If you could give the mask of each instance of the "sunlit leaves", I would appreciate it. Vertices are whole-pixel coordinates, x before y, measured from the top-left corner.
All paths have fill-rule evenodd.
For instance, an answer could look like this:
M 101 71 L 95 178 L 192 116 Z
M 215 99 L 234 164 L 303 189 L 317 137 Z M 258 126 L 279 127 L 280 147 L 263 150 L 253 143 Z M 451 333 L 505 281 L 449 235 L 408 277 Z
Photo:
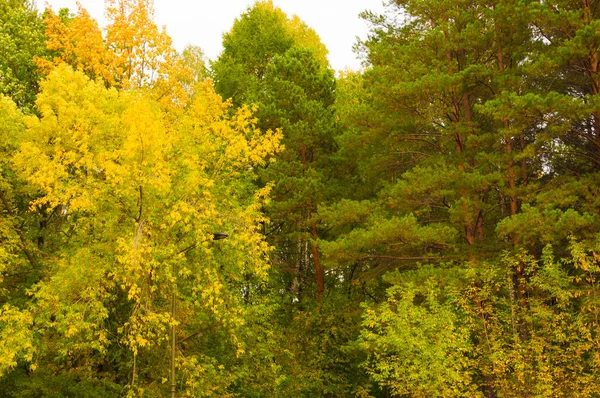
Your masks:
M 267 71 L 268 66 L 276 55 L 283 55 L 289 48 L 296 47 L 303 48 L 312 52 L 322 68 L 328 67 L 327 51 L 316 33 L 296 16 L 290 18 L 280 9 L 273 5 L 272 1 L 267 1 L 258 1 L 235 21 L 230 31 L 224 35 L 223 44 L 224 50 L 219 59 L 212 64 L 212 71 L 217 91 L 225 98 L 231 98 L 235 106 L 250 104 L 259 100 L 257 94 L 261 91 L 262 81 Z
M 35 369 L 35 364 L 33 364 L 35 352 L 33 334 L 30 329 L 33 323 L 33 317 L 31 313 L 27 311 L 22 311 L 6 304 L 0 311 L 0 372 L 0 376 L 4 376 L 9 371 L 17 365 L 18 360 L 22 359 L 30 363 L 32 369 Z
M 30 208 L 58 209 L 67 234 L 61 256 L 49 260 L 51 275 L 33 290 L 47 327 L 66 339 L 55 347 L 66 358 L 74 352 L 92 351 L 103 353 L 108 343 L 105 324 L 120 290 L 133 308 L 119 328 L 122 340 L 135 354 L 160 347 L 168 337 L 166 331 L 172 322 L 182 323 L 184 331 L 198 327 L 192 314 L 205 312 L 232 331 L 244 323 L 237 291 L 231 291 L 231 281 L 239 280 L 239 275 L 255 273 L 264 278 L 268 247 L 259 233 L 260 210 L 269 188 L 255 192 L 251 184 L 253 168 L 261 165 L 279 149 L 280 132 L 262 132 L 256 128 L 250 111 L 243 107 L 230 119 L 227 107 L 208 82 L 200 83 L 192 104 L 176 123 L 171 123 L 163 108 L 142 92 L 120 92 L 110 89 L 63 64 L 50 73 L 37 100 L 42 117 L 28 119 L 28 130 L 13 163 L 23 178 L 38 193 Z M 227 231 L 230 237 L 216 253 L 210 241 L 214 231 Z M 172 295 L 180 296 L 182 304 L 173 320 L 166 304 Z
M 106 13 L 109 21 L 106 29 L 107 33 L 106 39 L 109 49 L 114 53 L 116 78 L 120 85 L 125 88 L 143 87 L 162 77 L 165 63 L 170 61 L 175 55 L 171 45 L 171 39 L 164 30 L 159 29 L 153 21 L 154 12 L 152 0 L 108 0 Z
M 71 19 L 67 19 L 55 14 L 52 10 L 48 9 L 45 16 L 44 22 L 46 26 L 47 48 L 57 55 L 52 62 L 37 58 L 37 62 L 40 68 L 48 72 L 58 63 L 65 62 L 77 69 L 83 71 L 91 77 L 103 79 L 109 85 L 115 83 L 115 67 L 114 55 L 108 48 L 96 21 L 92 19 L 88 12 L 79 4 L 77 14 Z
M 399 395 L 410 394 L 414 396 L 424 397 L 433 395 L 446 396 L 479 396 L 472 379 L 475 366 L 472 355 L 474 348 L 471 341 L 470 332 L 464 325 L 464 314 L 457 307 L 457 300 L 460 296 L 460 274 L 450 277 L 456 270 L 438 270 L 429 267 L 421 270 L 402 274 L 389 274 L 385 277 L 394 284 L 387 292 L 387 301 L 375 308 L 367 308 L 363 320 L 363 329 L 360 339 L 361 344 L 371 355 L 366 365 L 369 372 L 380 385 L 389 387 L 392 392 Z

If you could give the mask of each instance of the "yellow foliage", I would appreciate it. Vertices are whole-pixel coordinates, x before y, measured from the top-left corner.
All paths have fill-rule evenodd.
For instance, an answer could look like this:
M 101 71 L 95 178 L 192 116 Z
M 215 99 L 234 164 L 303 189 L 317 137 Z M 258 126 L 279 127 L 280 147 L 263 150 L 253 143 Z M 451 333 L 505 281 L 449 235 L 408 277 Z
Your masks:
M 105 43 L 97 23 L 79 3 L 76 17 L 67 24 L 49 8 L 47 10 L 44 22 L 46 26 L 47 48 L 60 54 L 52 62 L 39 58 L 35 60 L 41 69 L 48 73 L 57 65 L 62 62 L 72 65 L 76 70 L 81 70 L 93 79 L 100 78 L 109 84 L 113 84 L 115 77 L 115 54 L 109 50 Z
M 162 106 L 173 112 L 187 104 L 193 92 L 193 87 L 199 77 L 197 61 L 178 55 L 172 46 L 172 41 L 164 29 L 159 29 L 153 21 L 153 2 L 149 0 L 108 0 L 106 4 L 106 12 L 109 22 L 106 28 L 106 40 L 97 23 L 79 3 L 76 17 L 66 23 L 49 8 L 44 21 L 46 25 L 47 48 L 59 54 L 51 62 L 37 57 L 38 67 L 47 74 L 61 63 L 67 63 L 77 70 L 81 70 L 92 79 L 101 78 L 107 86 L 114 86 L 125 89 L 148 87 L 154 88 L 155 98 L 159 99 Z
M 6 374 L 6 372 L 13 368 L 17 365 L 17 360 L 21 358 L 31 363 L 33 360 L 36 351 L 33 345 L 33 335 L 31 328 L 33 321 L 33 315 L 27 311 L 23 311 L 5 304 L 0 310 L 0 377 Z M 35 370 L 34 363 L 31 370 Z
M 106 13 L 109 23 L 106 29 L 108 46 L 115 55 L 115 69 L 117 80 L 123 88 L 139 88 L 148 85 L 165 74 L 165 65 L 171 62 L 175 56 L 175 52 L 172 46 L 172 41 L 164 29 L 160 30 L 153 21 L 154 11 L 152 0 L 106 0 Z
M 53 277 L 39 285 L 34 292 L 42 311 L 61 314 L 53 327 L 66 338 L 63 356 L 69 356 L 72 351 L 103 350 L 107 341 L 103 323 L 108 314 L 105 304 L 110 293 L 119 288 L 131 303 L 132 313 L 120 329 L 122 340 L 136 354 L 140 348 L 155 347 L 168 337 L 167 330 L 172 323 L 195 324 L 194 314 L 204 312 L 233 330 L 243 324 L 238 292 L 229 290 L 228 281 L 237 281 L 245 272 L 266 276 L 268 246 L 258 231 L 264 218 L 259 212 L 270 187 L 255 191 L 251 188 L 252 170 L 280 149 L 281 132 L 257 130 L 250 108 L 242 108 L 230 118 L 228 109 L 231 105 L 214 92 L 210 81 L 199 83 L 190 106 L 178 109 L 179 115 L 174 122 L 168 108 L 158 103 L 149 91 L 117 91 L 92 80 L 62 63 L 54 69 L 43 83 L 37 103 L 41 116 L 28 118 L 24 141 L 12 160 L 15 169 L 36 193 L 30 205 L 56 212 L 90 242 L 76 247 L 76 254 L 50 260 L 58 270 Z M 190 300 L 180 305 L 174 320 L 165 304 L 182 291 L 190 292 Z M 217 245 L 226 249 L 226 260 L 212 250 L 211 237 L 215 231 L 227 231 L 230 237 Z

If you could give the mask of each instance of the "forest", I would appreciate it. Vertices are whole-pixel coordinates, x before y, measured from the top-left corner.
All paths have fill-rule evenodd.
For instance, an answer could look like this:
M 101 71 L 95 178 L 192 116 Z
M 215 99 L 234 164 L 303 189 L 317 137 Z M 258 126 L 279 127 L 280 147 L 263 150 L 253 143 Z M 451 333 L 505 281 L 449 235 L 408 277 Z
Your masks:
M 354 46 L 364 65 L 360 71 L 333 71 L 318 33 L 268 0 L 256 2 L 237 18 L 223 38 L 223 52 L 211 61 L 194 45 L 177 52 L 166 30 L 155 25 L 152 0 L 106 0 L 106 26 L 102 29 L 84 8 L 38 11 L 31 0 L 0 0 L 0 396 L 7 397 L 448 397 L 600 397 L 600 55 L 600 0 L 388 0 L 384 14 L 361 13 L 370 34 Z

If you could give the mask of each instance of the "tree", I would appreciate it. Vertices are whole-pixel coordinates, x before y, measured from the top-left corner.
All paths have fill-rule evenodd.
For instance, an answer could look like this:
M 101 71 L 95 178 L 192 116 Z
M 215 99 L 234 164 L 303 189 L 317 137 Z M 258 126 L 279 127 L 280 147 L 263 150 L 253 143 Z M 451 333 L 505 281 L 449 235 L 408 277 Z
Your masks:
M 276 235 L 281 253 L 276 257 L 287 264 L 289 248 L 297 244 L 298 250 L 294 259 L 296 276 L 292 288 L 295 295 L 299 295 L 301 279 L 309 264 L 308 257 L 314 265 L 318 300 L 321 300 L 325 287 L 323 267 L 319 259 L 319 251 L 317 246 L 318 232 L 318 222 L 315 216 L 317 208 L 327 194 L 326 186 L 328 157 L 334 150 L 334 138 L 336 130 L 333 108 L 335 82 L 331 70 L 322 68 L 311 51 L 293 47 L 283 55 L 275 56 L 272 63 L 267 70 L 265 78 L 265 92 L 259 112 L 259 119 L 262 125 L 268 127 L 280 127 L 284 133 L 283 143 L 287 149 L 282 155 L 279 162 L 267 168 L 262 174 L 264 181 L 275 181 L 273 201 L 267 212 L 274 225 L 278 225 L 279 230 Z M 310 243 L 310 252 L 306 249 Z
M 163 77 L 165 63 L 169 63 L 174 56 L 174 51 L 171 46 L 172 41 L 165 31 L 159 29 L 153 21 L 154 9 L 152 0 L 109 0 L 107 4 L 106 12 L 109 23 L 106 29 L 106 38 L 108 46 L 115 56 L 115 70 L 119 84 L 125 88 L 146 86 L 154 81 Z
M 596 371 L 594 363 L 579 362 L 581 378 L 572 381 L 561 377 L 577 359 L 566 359 L 551 348 L 561 344 L 555 331 L 567 326 L 560 321 L 569 316 L 555 305 L 557 298 L 537 277 L 538 273 L 554 272 L 550 285 L 560 285 L 573 292 L 580 288 L 567 275 L 577 273 L 568 236 L 583 242 L 589 253 L 595 253 L 596 212 L 585 205 L 589 194 L 581 188 L 597 178 L 588 164 L 577 166 L 585 154 L 576 150 L 583 142 L 572 141 L 573 127 L 578 126 L 593 100 L 582 101 L 575 86 L 548 92 L 554 79 L 580 79 L 556 64 L 560 50 L 538 36 L 535 27 L 542 9 L 550 15 L 586 15 L 569 11 L 571 7 L 529 2 L 446 2 L 404 1 L 391 4 L 389 16 L 366 15 L 373 25 L 372 35 L 362 48 L 370 66 L 362 77 L 364 88 L 352 88 L 358 97 L 343 99 L 359 109 L 359 113 L 342 112 L 342 123 L 352 128 L 343 136 L 341 152 L 355 154 L 351 166 L 361 172 L 361 181 L 369 181 L 373 167 L 382 178 L 371 200 L 344 200 L 319 212 L 342 235 L 322 244 L 327 265 L 363 271 L 360 283 L 391 268 L 403 271 L 384 279 L 392 284 L 382 304 L 376 291 L 366 313 L 361 342 L 372 357 L 366 364 L 375 381 L 399 393 L 428 387 L 419 394 L 427 396 L 447 387 L 488 396 L 512 395 L 524 390 L 533 395 L 559 395 L 573 388 L 580 389 Z M 419 346 L 436 347 L 419 358 L 427 363 L 426 380 L 449 380 L 439 370 L 437 354 L 446 352 L 444 366 L 466 372 L 450 386 L 414 384 L 404 374 L 420 377 L 403 353 Z M 426 332 L 441 319 L 452 336 L 444 341 L 475 342 L 473 346 L 438 344 L 437 336 Z M 561 340 L 580 354 L 594 346 L 594 338 Z M 557 271 L 544 254 L 549 243 L 564 261 Z M 427 269 L 429 290 L 415 293 L 424 282 L 419 275 Z M 553 373 L 554 386 L 543 377 L 549 367 L 562 370 Z M 586 337 L 591 323 L 581 321 L 577 326 Z M 475 361 L 463 368 L 451 358 Z M 448 268 L 463 277 L 449 281 Z M 553 25 L 548 32 L 565 30 Z M 505 370 L 520 369 L 514 376 Z
M 268 66 L 272 61 L 275 55 L 281 55 L 294 46 L 311 49 L 323 67 L 328 66 L 327 51 L 314 31 L 308 27 L 296 17 L 289 19 L 283 11 L 273 5 L 272 0 L 258 1 L 235 21 L 230 31 L 223 36 L 223 51 L 218 60 L 211 64 L 212 74 L 215 81 L 216 90 L 226 99 L 231 98 L 235 107 L 258 101 L 257 94 L 261 92 L 262 83 Z
M 312 263 L 317 284 L 317 297 L 321 297 L 324 290 L 324 272 L 319 259 L 317 244 L 318 226 L 314 215 L 321 200 L 324 187 L 320 181 L 324 177 L 322 168 L 326 163 L 325 155 L 333 151 L 333 137 L 336 132 L 332 105 L 334 100 L 334 79 L 326 59 L 326 50 L 315 33 L 296 17 L 290 19 L 278 8 L 269 2 L 258 2 L 235 22 L 230 32 L 224 36 L 224 51 L 212 67 L 216 90 L 225 98 L 231 97 L 235 107 L 245 103 L 258 103 L 259 125 L 265 128 L 282 128 L 284 133 L 284 144 L 287 149 L 284 161 L 262 172 L 264 183 L 275 180 L 276 188 L 272 204 L 267 213 L 275 225 L 273 242 L 277 241 L 280 266 L 290 268 L 296 275 L 291 282 L 293 295 L 299 298 L 303 276 Z M 290 214 L 295 214 L 294 220 L 290 218 Z
M 366 381 L 355 365 L 360 354 L 357 350 L 346 350 L 345 345 L 357 335 L 357 328 L 348 326 L 360 316 L 344 294 L 336 291 L 336 272 L 329 278 L 322 263 L 319 242 L 329 231 L 317 214 L 318 207 L 339 196 L 335 155 L 338 130 L 334 108 L 336 88 L 334 75 L 326 59 L 326 52 L 317 35 L 296 17 L 289 18 L 270 2 L 258 2 L 239 18 L 224 38 L 224 51 L 212 67 L 216 89 L 225 98 L 231 98 L 234 106 L 249 102 L 257 105 L 258 125 L 265 129 L 282 128 L 285 149 L 274 164 L 257 170 L 261 184 L 274 184 L 272 198 L 264 210 L 271 223 L 265 226 L 264 232 L 275 248 L 272 258 L 275 265 L 271 273 L 267 289 L 255 291 L 250 295 L 265 297 L 268 302 L 277 304 L 270 325 L 274 335 L 269 351 L 280 368 L 275 391 L 281 396 L 350 395 Z
M 33 3 L 28 0 L 3 0 L 0 4 L 0 46 L 3 50 L 0 56 L 0 93 L 12 98 L 21 109 L 28 111 L 33 110 L 35 97 L 38 91 L 38 82 L 41 77 L 33 61 L 34 57 L 43 57 L 47 56 L 45 45 L 44 30 L 41 17 L 37 12 Z
M 46 10 L 44 21 L 46 26 L 47 48 L 56 55 L 52 61 L 38 59 L 38 66 L 48 74 L 59 63 L 64 62 L 76 69 L 84 71 L 91 79 L 100 78 L 108 85 L 114 85 L 116 80 L 114 54 L 108 48 L 96 21 L 92 19 L 84 8 L 79 3 L 77 14 L 70 19 L 56 14 L 50 9 Z
M 108 22 L 104 39 L 96 21 L 92 20 L 84 8 L 79 5 L 77 14 L 71 18 L 64 18 L 48 9 L 45 20 L 48 49 L 58 54 L 51 63 L 41 60 L 40 65 L 47 72 L 51 71 L 53 66 L 63 62 L 83 71 L 93 79 L 100 78 L 109 86 L 114 86 L 126 89 L 132 88 L 151 87 L 156 81 L 167 78 L 168 68 L 177 56 L 171 45 L 171 39 L 164 30 L 160 31 L 153 20 L 153 2 L 146 0 L 116 0 L 107 2 L 106 7 Z
M 20 132 L 24 127 L 22 114 L 18 109 L 15 103 L 5 96 L 0 96 L 0 120 L 2 127 L 2 138 L 0 138 L 0 153 L 3 157 L 0 161 L 0 271 L 0 302 L 2 306 L 0 310 L 0 315 L 2 342 L 0 349 L 2 356 L 0 363 L 0 376 L 4 375 L 17 365 L 20 360 L 32 361 L 35 350 L 33 343 L 33 336 L 30 329 L 33 321 L 33 316 L 23 305 L 24 294 L 23 290 L 28 287 L 28 279 L 25 275 L 39 272 L 37 259 L 32 245 L 27 236 L 20 219 L 20 214 L 13 204 L 18 183 L 14 179 L 12 166 L 8 160 L 13 155 L 20 140 Z
M 61 245 L 46 262 L 47 276 L 32 288 L 34 300 L 28 306 L 37 314 L 35 326 L 29 325 L 39 338 L 35 363 L 47 372 L 49 368 L 67 363 L 84 378 L 123 384 L 123 376 L 132 390 L 161 387 L 150 387 L 167 374 L 148 364 L 164 359 L 171 325 L 178 326 L 177 347 L 179 376 L 191 395 L 224 388 L 232 381 L 222 371 L 223 359 L 209 346 L 189 344 L 215 324 L 229 334 L 218 336 L 231 350 L 228 355 L 242 355 L 242 345 L 235 336 L 246 320 L 237 288 L 244 274 L 265 275 L 267 246 L 259 233 L 260 205 L 269 188 L 258 190 L 253 189 L 251 168 L 259 166 L 278 149 L 279 133 L 263 133 L 254 127 L 249 111 L 244 107 L 229 119 L 227 107 L 206 83 L 201 83 L 192 107 L 176 125 L 168 124 L 157 103 L 140 92 L 120 93 L 91 81 L 82 74 L 62 65 L 57 67 L 43 84 L 38 101 L 41 117 L 30 122 L 26 138 L 14 158 L 16 168 L 28 184 L 40 194 L 29 206 L 43 207 L 60 215 Z M 209 244 L 214 231 L 228 231 L 230 238 L 218 246 Z M 116 355 L 127 361 L 127 366 L 110 364 L 109 358 Z M 178 303 L 172 318 L 169 306 L 174 296 Z

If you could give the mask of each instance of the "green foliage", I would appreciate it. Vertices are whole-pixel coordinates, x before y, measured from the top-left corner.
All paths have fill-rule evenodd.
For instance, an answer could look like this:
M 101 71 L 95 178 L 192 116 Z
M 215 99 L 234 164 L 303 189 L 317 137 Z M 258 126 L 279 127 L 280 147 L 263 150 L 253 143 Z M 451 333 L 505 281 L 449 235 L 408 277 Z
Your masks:
M 282 55 L 289 49 L 295 46 L 312 50 L 321 66 L 325 67 L 329 64 L 326 58 L 327 51 L 317 35 L 301 21 L 296 17 L 291 19 L 280 9 L 274 6 L 271 0 L 266 1 L 258 1 L 235 21 L 230 31 L 223 36 L 223 51 L 218 60 L 211 64 L 212 74 L 215 81 L 215 89 L 226 99 L 231 98 L 235 107 L 256 102 L 263 86 L 262 81 L 267 71 L 268 66 L 276 55 Z
M 33 111 L 35 98 L 38 91 L 38 82 L 41 77 L 34 62 L 34 57 L 47 57 L 47 51 L 45 45 L 44 28 L 41 17 L 30 0 L 3 0 L 0 4 L 0 46 L 2 50 L 0 56 L 0 93 L 11 97 L 18 107 L 29 112 Z
M 524 253 L 506 256 L 502 263 L 497 265 L 487 264 L 479 268 L 422 266 L 418 271 L 387 274 L 385 278 L 392 285 L 387 291 L 387 300 L 379 305 L 368 306 L 364 315 L 360 343 L 370 354 L 365 366 L 375 381 L 400 395 L 409 394 L 416 396 L 487 396 L 491 390 L 500 396 L 514 396 L 525 392 L 533 396 L 568 396 L 575 390 L 583 396 L 593 396 L 597 393 L 594 381 L 598 374 L 598 365 L 593 352 L 598 345 L 595 314 L 597 304 L 595 286 L 597 258 L 595 252 L 588 252 L 581 243 L 572 242 L 570 257 L 561 262 L 555 261 L 550 246 L 545 249 L 543 259 L 538 261 Z M 525 288 L 527 295 L 520 297 L 510 269 L 523 265 L 530 280 Z
M 275 163 L 260 174 L 264 181 L 275 181 L 274 198 L 268 212 L 274 225 L 283 221 L 287 224 L 300 225 L 304 230 L 309 228 L 306 212 L 312 213 L 328 192 L 324 182 L 326 178 L 327 157 L 334 148 L 335 125 L 332 107 L 335 85 L 332 73 L 329 69 L 323 69 L 310 51 L 293 47 L 283 55 L 276 56 L 268 69 L 265 79 L 266 90 L 258 113 L 260 123 L 267 128 L 281 128 L 284 133 L 283 143 L 286 149 Z M 298 215 L 296 220 L 289 217 L 293 214 Z
M 456 268 L 438 269 L 430 266 L 406 273 L 387 273 L 385 280 L 393 285 L 387 291 L 387 301 L 373 308 L 367 308 L 363 319 L 360 340 L 361 345 L 370 354 L 366 366 L 373 379 L 383 386 L 389 387 L 393 394 L 423 397 L 435 395 L 452 397 L 465 396 L 478 396 L 473 378 L 476 362 L 474 358 L 474 350 L 469 329 L 465 324 L 466 314 L 457 308 L 460 300 L 463 275 Z
M 151 0 L 108 1 L 106 36 L 84 9 L 45 14 L 44 24 L 29 1 L 3 0 L 0 7 L 0 128 L 0 392 L 16 397 L 166 396 L 170 390 L 170 358 L 175 357 L 177 395 L 193 396 L 293 397 L 298 396 L 514 397 L 594 397 L 600 395 L 598 315 L 600 184 L 600 55 L 598 51 L 598 8 L 589 2 L 514 0 L 402 0 L 389 2 L 385 15 L 363 14 L 371 29 L 368 39 L 358 45 L 366 69 L 334 75 L 319 36 L 296 16 L 289 17 L 269 0 L 250 5 L 224 36 L 224 51 L 207 72 L 203 51 L 192 46 L 177 55 L 167 34 L 154 24 Z M 229 234 L 226 240 L 212 241 L 218 230 Z M 41 82 L 36 63 L 47 75 Z
M 336 106 L 345 132 L 338 139 L 344 166 L 358 174 L 351 180 L 354 190 L 341 203 L 322 205 L 318 213 L 336 233 L 320 243 L 328 267 L 349 267 L 361 285 L 391 268 L 400 270 L 385 278 L 390 285 L 384 303 L 366 306 L 360 342 L 371 354 L 365 365 L 373 380 L 391 392 L 409 396 L 568 396 L 570 390 L 593 397 L 596 366 L 590 353 L 596 343 L 592 318 L 584 317 L 581 305 L 594 300 L 594 290 L 581 287 L 575 247 L 593 258 L 598 231 L 595 191 L 597 175 L 596 132 L 596 49 L 592 46 L 595 10 L 586 3 L 423 1 L 390 2 L 387 15 L 363 14 L 372 25 L 370 38 L 360 45 L 368 67 L 363 74 L 343 74 Z M 577 65 L 587 65 L 588 73 L 576 72 Z M 561 260 L 554 261 L 547 243 Z M 436 262 L 428 266 L 419 265 L 419 261 Z

